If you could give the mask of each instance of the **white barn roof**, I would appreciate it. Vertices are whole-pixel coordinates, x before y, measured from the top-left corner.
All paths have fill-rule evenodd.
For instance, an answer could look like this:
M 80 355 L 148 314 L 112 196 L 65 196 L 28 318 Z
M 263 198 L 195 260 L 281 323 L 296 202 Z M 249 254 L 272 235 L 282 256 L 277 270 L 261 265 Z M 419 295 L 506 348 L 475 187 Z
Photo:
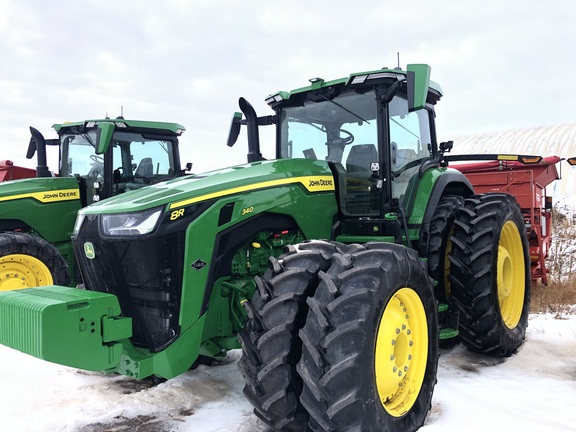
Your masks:
M 545 157 L 555 155 L 563 158 L 576 157 L 576 123 L 563 124 L 494 132 L 490 132 L 468 135 L 464 135 L 441 139 L 440 141 L 454 140 L 453 154 L 480 153 L 502 154 L 504 153 L 538 155 Z M 547 189 L 548 194 L 557 198 L 576 198 L 576 166 L 570 166 L 565 160 L 556 166 L 563 178 L 551 184 Z

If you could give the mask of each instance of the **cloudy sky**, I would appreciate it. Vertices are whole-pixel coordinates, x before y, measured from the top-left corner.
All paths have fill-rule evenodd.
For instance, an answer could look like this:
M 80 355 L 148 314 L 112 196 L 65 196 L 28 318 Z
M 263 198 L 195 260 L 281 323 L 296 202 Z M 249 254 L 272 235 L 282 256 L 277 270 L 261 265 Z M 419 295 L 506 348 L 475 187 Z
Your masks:
M 187 129 L 181 141 L 183 160 L 194 162 L 194 172 L 245 161 L 245 139 L 229 150 L 225 144 L 232 113 L 238 110 L 238 97 L 246 97 L 260 115 L 270 112 L 264 100 L 272 92 L 304 87 L 312 77 L 334 79 L 365 70 L 396 66 L 398 52 L 402 68 L 408 63 L 430 63 L 433 80 L 441 84 L 445 94 L 437 108 L 439 136 L 448 139 L 452 135 L 575 122 L 576 10 L 575 0 L 406 0 L 402 1 L 280 0 L 165 0 L 161 1 L 141 0 L 0 0 L 0 124 L 2 132 L 0 158 L 35 167 L 24 158 L 31 124 L 48 138 L 55 137 L 51 124 L 120 114 L 122 106 L 125 118 L 179 122 Z M 270 146 L 263 146 L 264 156 L 271 156 Z

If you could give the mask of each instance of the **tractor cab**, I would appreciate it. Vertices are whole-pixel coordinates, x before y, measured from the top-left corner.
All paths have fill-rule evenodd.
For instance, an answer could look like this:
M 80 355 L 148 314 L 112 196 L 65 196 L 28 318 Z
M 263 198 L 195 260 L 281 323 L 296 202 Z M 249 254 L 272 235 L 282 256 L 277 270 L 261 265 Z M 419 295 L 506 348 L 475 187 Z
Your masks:
M 438 166 L 440 159 L 434 126 L 434 106 L 442 95 L 440 87 L 429 80 L 430 68 L 426 65 L 409 65 L 406 71 L 388 69 L 351 75 L 347 78 L 327 82 L 320 78 L 310 79 L 310 86 L 289 92 L 279 92 L 270 96 L 266 101 L 275 112 L 272 116 L 255 118 L 256 125 L 276 124 L 276 150 L 278 159 L 303 158 L 327 162 L 334 176 L 341 222 L 333 236 L 343 242 L 377 240 L 398 241 L 401 229 L 408 231 L 407 219 L 411 215 L 419 179 L 427 166 Z M 241 100 L 240 106 L 246 116 L 244 121 L 238 113 L 234 118 L 231 136 L 235 136 L 234 124 L 247 124 L 250 150 L 249 163 L 259 159 L 259 147 L 249 141 L 257 141 L 257 133 L 250 133 L 251 119 L 255 117 L 246 107 L 247 101 Z
M 82 207 L 128 190 L 136 189 L 183 174 L 180 164 L 178 145 L 178 138 L 185 129 L 180 124 L 126 120 L 120 117 L 114 120 L 106 119 L 52 125 L 59 137 L 55 139 L 46 140 L 38 130 L 31 128 L 32 136 L 27 156 L 29 159 L 38 151 L 38 160 L 37 177 L 49 177 L 53 175 L 46 166 L 45 149 L 47 145 L 59 146 L 59 167 L 56 176 L 77 178 Z

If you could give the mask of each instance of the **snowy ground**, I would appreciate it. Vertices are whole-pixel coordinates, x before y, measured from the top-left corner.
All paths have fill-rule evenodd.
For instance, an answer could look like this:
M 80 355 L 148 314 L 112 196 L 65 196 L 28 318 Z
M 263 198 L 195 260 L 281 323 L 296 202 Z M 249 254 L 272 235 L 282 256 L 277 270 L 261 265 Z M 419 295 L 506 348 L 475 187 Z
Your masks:
M 112 432 L 127 431 L 150 432 L 210 432 L 223 431 L 252 432 L 269 430 L 251 413 L 251 407 L 242 397 L 242 379 L 236 366 L 240 353 L 234 351 L 222 365 L 210 368 L 202 366 L 170 381 L 155 383 L 150 381 L 136 382 L 124 377 L 82 372 L 41 361 L 4 347 L 0 346 L 0 427 L 2 431 L 21 432 L 63 431 L 68 432 Z M 538 430 L 543 431 L 576 431 L 576 314 L 558 319 L 548 315 L 533 315 L 530 319 L 527 340 L 518 354 L 504 361 L 476 355 L 459 346 L 452 350 L 442 352 L 431 412 L 421 432 Z

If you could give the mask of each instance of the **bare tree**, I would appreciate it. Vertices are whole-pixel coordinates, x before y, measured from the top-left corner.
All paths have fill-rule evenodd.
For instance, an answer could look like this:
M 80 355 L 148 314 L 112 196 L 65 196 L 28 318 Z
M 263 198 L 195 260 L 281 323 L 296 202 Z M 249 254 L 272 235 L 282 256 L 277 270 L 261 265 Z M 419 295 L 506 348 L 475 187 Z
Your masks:
M 575 209 L 565 207 L 554 206 L 552 213 L 552 241 L 551 248 L 548 260 L 548 266 L 550 270 L 552 282 L 566 282 L 576 280 L 576 213 Z

